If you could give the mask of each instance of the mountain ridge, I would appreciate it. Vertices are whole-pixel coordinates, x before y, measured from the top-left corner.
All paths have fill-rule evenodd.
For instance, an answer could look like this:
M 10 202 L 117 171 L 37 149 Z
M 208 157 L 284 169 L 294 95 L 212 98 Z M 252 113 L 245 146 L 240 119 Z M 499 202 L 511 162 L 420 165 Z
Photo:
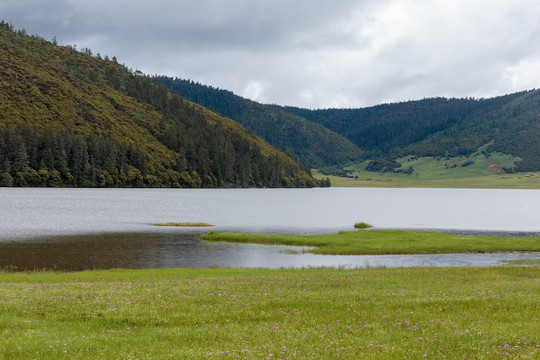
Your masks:
M 335 166 L 367 160 L 380 160 L 387 161 L 406 156 L 448 156 L 469 155 L 482 148 L 485 153 L 498 152 L 521 158 L 513 167 L 505 168 L 507 172 L 540 170 L 540 91 L 533 89 L 486 99 L 458 98 L 432 98 L 379 105 L 355 109 L 317 109 L 313 110 L 287 106 L 260 104 L 240 97 L 227 90 L 221 90 L 187 80 L 158 77 L 156 81 L 163 81 L 172 90 L 191 100 L 210 107 L 220 113 L 224 112 L 234 120 L 253 128 L 257 128 L 256 133 L 275 145 L 277 141 L 270 136 L 277 123 L 248 114 L 249 104 L 257 104 L 258 113 L 265 113 L 269 119 L 285 112 L 295 116 L 296 124 L 307 124 L 311 127 L 322 126 L 327 130 L 344 138 L 358 149 L 357 157 L 327 158 L 323 161 L 307 163 L 328 166 Z M 328 153 L 340 153 L 339 149 L 332 147 L 333 143 L 329 142 L 320 148 Z M 306 159 L 303 149 L 299 146 L 289 149 L 302 160 Z M 223 101 L 233 97 L 236 103 L 231 106 L 231 102 Z M 304 139 L 298 143 L 310 144 L 310 140 Z

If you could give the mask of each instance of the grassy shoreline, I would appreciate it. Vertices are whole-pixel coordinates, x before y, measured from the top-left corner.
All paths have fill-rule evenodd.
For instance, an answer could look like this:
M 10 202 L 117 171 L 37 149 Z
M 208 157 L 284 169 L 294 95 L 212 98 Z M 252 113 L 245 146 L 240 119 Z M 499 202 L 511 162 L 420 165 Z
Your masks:
M 335 176 L 323 174 L 317 169 L 311 170 L 316 179 L 324 179 L 328 177 L 331 181 L 332 186 L 339 187 L 388 187 L 401 188 L 405 187 L 422 188 L 482 188 L 505 189 L 540 189 L 540 172 L 512 173 L 508 174 L 501 171 L 506 167 L 510 168 L 520 159 L 498 153 L 492 153 L 487 156 L 481 150 L 469 156 L 460 156 L 447 158 L 415 157 L 407 156 L 396 160 L 403 165 L 394 172 L 375 172 L 367 170 L 369 161 L 345 167 L 344 171 L 348 172 L 348 176 Z M 410 166 L 411 172 L 407 171 Z
M 0 359 L 61 359 L 65 358 L 106 359 L 223 359 L 227 358 L 258 359 L 421 359 L 504 359 L 513 358 L 536 359 L 540 351 L 539 331 L 540 267 L 490 267 L 486 268 L 420 268 L 398 269 L 288 269 L 274 270 L 252 269 L 191 269 L 90 271 L 78 273 L 0 273 Z
M 291 235 L 287 234 L 277 235 L 210 232 L 201 236 L 201 239 L 209 241 L 221 241 L 245 243 L 274 244 L 316 247 L 303 251 L 309 253 L 335 255 L 371 255 L 394 254 L 474 253 L 520 251 L 540 251 L 540 237 L 504 238 L 492 236 L 470 236 L 456 235 L 425 231 L 397 230 L 362 230 L 319 235 Z

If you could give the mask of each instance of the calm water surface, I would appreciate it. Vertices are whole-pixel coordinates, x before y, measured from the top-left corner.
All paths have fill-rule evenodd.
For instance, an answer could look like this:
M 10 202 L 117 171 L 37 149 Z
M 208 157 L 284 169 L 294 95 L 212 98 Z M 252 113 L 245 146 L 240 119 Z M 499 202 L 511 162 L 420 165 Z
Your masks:
M 50 268 L 79 270 L 93 268 L 243 267 L 364 266 L 432 266 L 494 265 L 509 259 L 539 259 L 540 254 L 479 254 L 372 256 L 327 256 L 304 254 L 291 254 L 291 248 L 245 244 L 208 243 L 198 240 L 199 230 L 154 227 L 154 223 L 171 222 L 207 222 L 217 226 L 213 230 L 278 233 L 325 233 L 352 229 L 352 224 L 359 221 L 369 222 L 379 228 L 433 229 L 444 231 L 475 233 L 492 232 L 509 236 L 520 233 L 540 234 L 540 190 L 416 189 L 376 189 L 354 188 L 304 189 L 221 189 L 217 190 L 167 189 L 40 189 L 0 188 L 0 265 L 23 269 Z

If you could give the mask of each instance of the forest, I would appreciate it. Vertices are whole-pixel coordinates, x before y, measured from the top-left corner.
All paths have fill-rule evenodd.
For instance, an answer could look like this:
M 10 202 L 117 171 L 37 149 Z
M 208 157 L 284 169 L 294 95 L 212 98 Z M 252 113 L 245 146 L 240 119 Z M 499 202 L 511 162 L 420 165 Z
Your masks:
M 485 145 L 484 152 L 489 153 L 495 151 L 519 157 L 523 159 L 515 167 L 506 171 L 540 171 L 540 90 L 531 90 L 488 99 L 457 99 L 435 98 L 381 105 L 358 109 L 334 109 L 312 110 L 290 107 L 280 107 L 286 111 L 320 124 L 344 136 L 360 147 L 365 153 L 367 159 L 379 159 L 396 158 L 408 155 L 421 156 L 450 156 L 469 155 Z
M 313 168 L 358 161 L 362 156 L 362 151 L 349 140 L 324 126 L 283 110 L 265 105 L 237 96 L 230 91 L 199 84 L 188 80 L 161 76 L 153 77 L 155 81 L 163 84 L 173 91 L 194 102 L 202 105 L 222 115 L 233 119 L 263 138 L 271 144 L 296 157 L 300 163 Z
M 309 170 L 234 121 L 220 116 L 168 90 L 165 85 L 155 82 L 152 78 L 118 63 L 117 59 L 92 53 L 90 49 L 78 49 L 74 46 L 59 46 L 55 39 L 48 41 L 36 35 L 29 35 L 2 21 L 0 25 L 0 159 L 0 186 L 140 187 L 298 187 L 327 186 L 327 181 L 319 182 L 312 177 Z
M 374 162 L 369 168 L 375 171 L 395 168 L 396 164 L 389 165 L 393 160 L 407 155 L 429 157 L 470 155 L 482 148 L 485 153 L 498 152 L 522 158 L 514 167 L 506 168 L 507 172 L 540 170 L 540 91 L 532 90 L 486 99 L 462 98 L 430 98 L 355 109 L 304 109 L 296 107 L 259 104 L 226 91 L 186 80 L 157 77 L 156 81 L 162 82 L 172 90 L 193 101 L 202 104 L 243 124 L 275 146 L 289 150 L 302 161 L 313 167 L 337 167 L 370 159 Z M 283 119 L 294 119 L 296 125 L 291 125 L 291 129 L 325 129 L 324 138 L 330 132 L 335 140 L 323 142 L 315 136 L 307 136 L 299 130 L 290 131 L 284 130 Z M 322 153 L 327 155 L 314 158 L 314 153 Z M 342 146 L 347 146 L 348 152 Z

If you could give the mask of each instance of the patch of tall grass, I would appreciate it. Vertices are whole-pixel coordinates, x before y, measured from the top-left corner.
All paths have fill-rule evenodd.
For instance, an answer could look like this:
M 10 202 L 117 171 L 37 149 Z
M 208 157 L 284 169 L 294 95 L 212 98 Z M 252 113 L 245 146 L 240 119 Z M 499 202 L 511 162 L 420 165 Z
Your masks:
M 363 222 L 359 222 L 354 224 L 354 228 L 361 229 L 365 229 L 374 227 L 373 226 L 373 225 Z

